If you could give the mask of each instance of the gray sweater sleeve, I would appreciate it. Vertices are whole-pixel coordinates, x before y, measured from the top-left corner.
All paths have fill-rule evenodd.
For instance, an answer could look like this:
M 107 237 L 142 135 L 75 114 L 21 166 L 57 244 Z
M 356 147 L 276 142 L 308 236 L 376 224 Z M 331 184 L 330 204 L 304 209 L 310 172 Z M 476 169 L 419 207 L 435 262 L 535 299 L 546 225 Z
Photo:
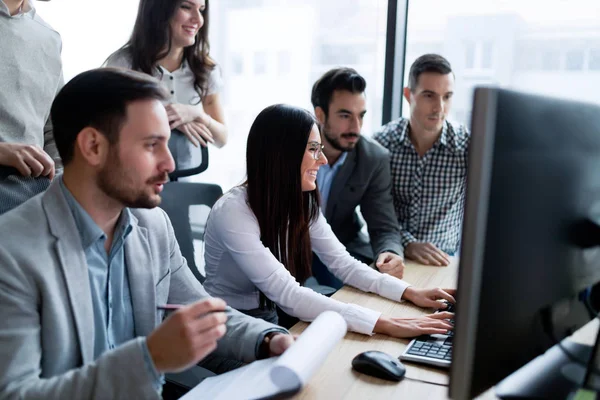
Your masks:
M 58 173 L 63 167 L 62 162 L 56 146 L 52 124 L 51 115 L 49 115 L 44 126 L 44 151 L 54 160 L 55 164 L 55 169 Z M 61 71 L 60 80 L 56 92 L 57 95 L 64 85 L 64 79 Z

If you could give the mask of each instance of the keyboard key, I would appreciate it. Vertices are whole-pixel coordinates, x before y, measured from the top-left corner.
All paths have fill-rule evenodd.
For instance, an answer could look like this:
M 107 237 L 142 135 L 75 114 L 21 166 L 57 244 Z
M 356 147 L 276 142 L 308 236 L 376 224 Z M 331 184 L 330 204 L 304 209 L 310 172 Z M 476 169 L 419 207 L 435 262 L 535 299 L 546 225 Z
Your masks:
M 429 357 L 437 359 L 443 359 L 444 357 L 444 356 L 437 354 L 432 354 L 427 356 Z

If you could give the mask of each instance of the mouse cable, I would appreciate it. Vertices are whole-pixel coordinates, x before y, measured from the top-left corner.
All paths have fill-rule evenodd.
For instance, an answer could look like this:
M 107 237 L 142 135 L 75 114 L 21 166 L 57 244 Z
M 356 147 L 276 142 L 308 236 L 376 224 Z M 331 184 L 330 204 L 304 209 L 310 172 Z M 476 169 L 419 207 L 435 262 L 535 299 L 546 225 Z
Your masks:
M 404 379 L 417 382 L 424 383 L 432 385 L 447 387 L 450 386 L 447 384 L 441 383 L 424 380 L 416 378 L 409 377 L 405 376 Z

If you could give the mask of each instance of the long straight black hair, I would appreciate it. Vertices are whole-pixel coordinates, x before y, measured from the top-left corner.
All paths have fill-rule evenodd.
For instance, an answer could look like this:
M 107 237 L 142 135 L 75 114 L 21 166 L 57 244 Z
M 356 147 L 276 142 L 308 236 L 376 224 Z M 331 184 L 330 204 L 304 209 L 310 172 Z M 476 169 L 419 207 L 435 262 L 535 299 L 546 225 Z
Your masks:
M 319 211 L 319 195 L 317 190 L 303 192 L 301 182 L 301 166 L 311 131 L 316 122 L 310 113 L 302 109 L 282 104 L 277 104 L 266 108 L 257 116 L 249 132 L 247 143 L 247 178 L 246 182 L 249 206 L 257 219 L 260 229 L 261 241 L 300 283 L 310 276 L 312 253 L 308 226 L 317 219 Z M 273 304 L 261 291 L 260 296 L 260 308 L 273 308 Z
M 125 51 L 130 55 L 132 63 L 132 69 L 144 72 L 151 75 L 158 71 L 158 61 L 166 56 L 171 49 L 171 34 L 169 22 L 184 0 L 140 0 L 138 12 L 131 37 L 121 50 Z M 209 75 L 216 65 L 209 55 L 210 46 L 208 38 L 209 22 L 209 0 L 205 0 L 204 23 L 197 34 L 194 45 L 184 48 L 183 57 L 187 62 L 194 75 L 194 87 L 201 97 L 205 94 Z

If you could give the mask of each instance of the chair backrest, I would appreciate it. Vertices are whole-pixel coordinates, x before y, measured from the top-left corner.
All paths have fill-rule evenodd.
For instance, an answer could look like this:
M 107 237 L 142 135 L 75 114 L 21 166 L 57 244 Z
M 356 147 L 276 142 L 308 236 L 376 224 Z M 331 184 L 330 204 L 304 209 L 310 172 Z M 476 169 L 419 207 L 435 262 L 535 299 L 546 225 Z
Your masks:
M 209 160 L 208 147 L 201 146 L 200 150 L 201 154 L 201 163 L 196 167 L 187 169 L 177 170 L 173 171 L 169 176 L 170 181 L 176 181 L 182 177 L 186 177 L 199 174 L 204 171 L 208 168 Z M 179 131 L 175 128 L 172 132 L 172 136 L 177 135 Z
M 161 195 L 162 199 L 161 206 L 170 218 L 174 229 L 175 235 L 182 253 L 195 276 L 202 283 L 205 278 L 197 268 L 194 257 L 194 247 L 193 242 L 194 238 L 199 239 L 203 239 L 203 228 L 192 230 L 189 215 L 189 207 L 193 205 L 204 205 L 211 208 L 215 203 L 223 194 L 221 187 L 215 184 L 188 182 L 170 182 L 164 185 L 164 189 Z

